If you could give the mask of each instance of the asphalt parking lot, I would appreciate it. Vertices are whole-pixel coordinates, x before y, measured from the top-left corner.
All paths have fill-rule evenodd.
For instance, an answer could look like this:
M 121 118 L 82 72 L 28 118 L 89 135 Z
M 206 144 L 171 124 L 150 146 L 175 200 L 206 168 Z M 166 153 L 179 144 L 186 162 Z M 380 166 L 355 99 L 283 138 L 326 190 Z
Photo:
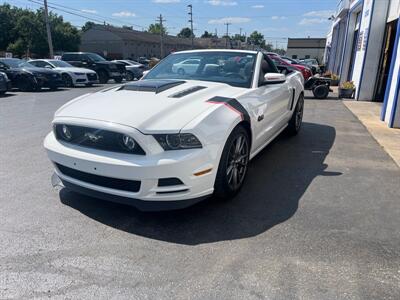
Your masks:
M 218 202 L 212 199 L 182 211 L 158 213 L 142 213 L 130 207 L 93 199 L 62 190 L 54 190 L 49 182 L 53 170 L 42 146 L 43 138 L 51 129 L 50 121 L 56 109 L 74 97 L 101 88 L 93 87 L 37 93 L 11 93 L 0 100 L 0 298 L 113 299 L 389 299 L 400 299 L 400 170 L 340 100 L 320 100 L 306 99 L 304 125 L 301 133 L 293 138 L 282 135 L 252 161 L 245 186 L 237 197 L 227 202 Z

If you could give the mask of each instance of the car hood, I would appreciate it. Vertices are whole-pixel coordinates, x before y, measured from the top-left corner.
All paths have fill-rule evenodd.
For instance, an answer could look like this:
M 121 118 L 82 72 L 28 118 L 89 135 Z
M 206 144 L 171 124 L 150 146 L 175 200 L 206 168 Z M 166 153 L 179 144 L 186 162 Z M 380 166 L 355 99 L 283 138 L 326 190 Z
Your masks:
M 197 116 L 213 106 L 206 101 L 216 96 L 234 97 L 247 90 L 220 83 L 197 81 L 155 80 L 142 80 L 81 97 L 71 101 L 59 109 L 55 115 L 55 121 L 59 118 L 75 118 L 97 120 L 125 125 L 135 128 L 145 133 L 170 132 L 177 132 Z
M 58 67 L 53 70 L 60 71 L 70 72 L 79 73 L 95 73 L 95 71 L 88 69 L 84 68 L 72 67 L 66 67 L 64 68 Z

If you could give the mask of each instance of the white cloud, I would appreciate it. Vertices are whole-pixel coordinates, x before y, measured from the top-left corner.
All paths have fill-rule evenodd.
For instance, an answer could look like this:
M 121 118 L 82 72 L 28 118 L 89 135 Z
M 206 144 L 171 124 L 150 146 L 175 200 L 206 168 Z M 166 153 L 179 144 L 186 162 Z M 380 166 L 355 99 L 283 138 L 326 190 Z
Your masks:
M 234 24 L 243 23 L 247 23 L 251 21 L 251 19 L 250 18 L 240 17 L 225 17 L 227 18 L 213 19 L 209 20 L 208 23 L 209 24 L 220 24 L 229 23 Z
M 256 9 L 264 8 L 266 6 L 262 5 L 254 5 L 250 7 Z
M 328 18 L 335 14 L 335 12 L 331 10 L 322 10 L 318 11 L 311 11 L 304 14 L 303 16 L 308 17 L 326 18 Z
M 81 12 L 93 14 L 97 14 L 98 12 L 96 10 L 86 9 L 81 9 Z
M 156 3 L 165 4 L 175 3 L 179 3 L 182 1 L 180 0 L 153 0 L 152 2 Z
M 283 16 L 272 16 L 271 19 L 274 20 L 284 20 L 288 18 L 284 16 Z
M 301 25 L 305 26 L 310 25 L 321 24 L 329 22 L 329 20 L 324 18 L 303 18 L 299 23 L 299 25 Z
M 207 3 L 214 6 L 236 6 L 238 3 L 236 1 L 226 0 L 209 0 L 205 2 Z
M 134 17 L 137 15 L 133 12 L 127 11 L 120 11 L 122 12 L 117 12 L 112 14 L 112 16 L 117 17 Z

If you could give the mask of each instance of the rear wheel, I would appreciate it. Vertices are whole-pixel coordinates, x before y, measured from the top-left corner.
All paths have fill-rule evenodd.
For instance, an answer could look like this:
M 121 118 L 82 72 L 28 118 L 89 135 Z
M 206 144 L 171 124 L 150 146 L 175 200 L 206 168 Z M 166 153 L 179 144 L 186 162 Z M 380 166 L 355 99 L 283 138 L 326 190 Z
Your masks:
M 293 135 L 297 135 L 301 128 L 303 115 L 304 107 L 304 96 L 305 95 L 301 94 L 298 100 L 292 116 L 288 124 L 287 131 L 289 134 Z
M 109 78 L 109 77 L 106 71 L 102 70 L 101 69 L 98 73 L 99 81 L 102 84 L 106 84 L 108 82 Z
M 62 79 L 64 83 L 64 86 L 67 87 L 72 87 L 74 86 L 73 81 L 70 75 L 66 74 L 62 74 Z
M 225 199 L 235 196 L 240 190 L 243 185 L 247 172 L 249 159 L 250 145 L 249 135 L 243 126 L 237 126 L 232 132 L 228 138 L 223 151 L 219 165 L 214 186 L 214 193 L 218 198 Z

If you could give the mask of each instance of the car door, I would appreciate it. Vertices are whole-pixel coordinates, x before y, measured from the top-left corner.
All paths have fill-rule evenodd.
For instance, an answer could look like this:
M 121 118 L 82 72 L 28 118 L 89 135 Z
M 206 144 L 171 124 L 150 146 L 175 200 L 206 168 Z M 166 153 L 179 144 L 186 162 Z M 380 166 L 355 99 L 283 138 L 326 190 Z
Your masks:
M 273 73 L 278 72 L 272 61 L 264 56 L 260 70 L 258 86 L 253 96 L 258 99 L 257 104 L 254 108 L 254 112 L 256 120 L 256 124 L 254 124 L 255 133 L 256 133 L 254 145 L 255 149 L 261 147 L 279 131 L 285 123 L 292 92 L 289 88 L 289 85 L 287 81 L 283 83 L 275 84 L 264 84 L 264 75 L 267 73 Z

